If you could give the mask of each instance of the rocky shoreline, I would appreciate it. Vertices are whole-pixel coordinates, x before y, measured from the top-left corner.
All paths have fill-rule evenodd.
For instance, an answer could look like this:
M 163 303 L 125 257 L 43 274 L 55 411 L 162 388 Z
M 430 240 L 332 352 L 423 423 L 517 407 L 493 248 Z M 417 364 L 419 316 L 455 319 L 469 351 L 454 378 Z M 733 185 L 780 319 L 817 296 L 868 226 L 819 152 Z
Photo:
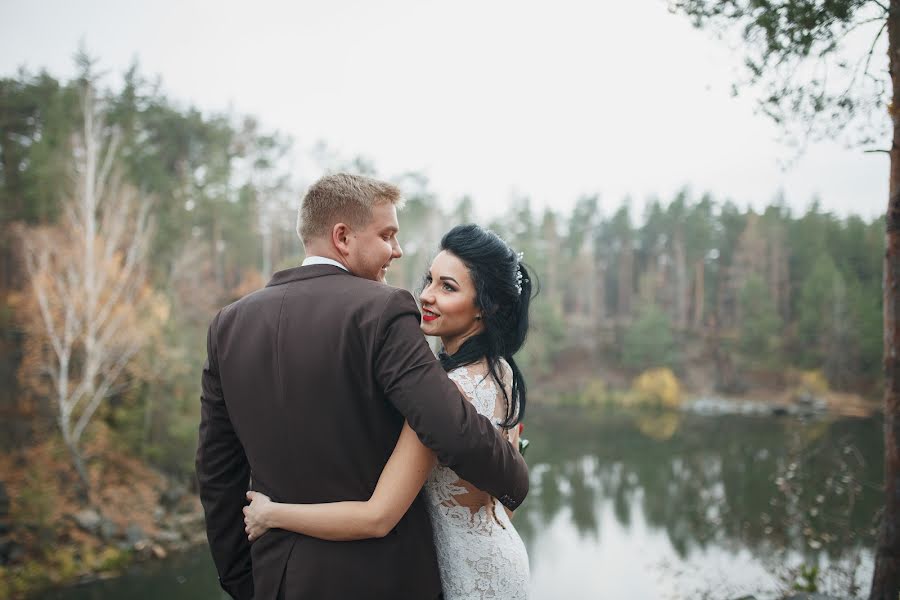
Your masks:
M 138 557 L 163 559 L 169 552 L 183 550 L 199 544 L 206 543 L 202 512 L 195 511 L 178 513 L 169 512 L 177 507 L 178 502 L 187 495 L 179 485 L 162 494 L 160 505 L 154 510 L 154 519 L 159 527 L 155 532 L 147 532 L 137 523 L 130 523 L 124 527 L 105 517 L 94 508 L 88 508 L 69 516 L 70 520 L 83 531 L 121 550 L 134 552 Z
M 9 510 L 9 498 L 4 484 L 0 482 L 0 582 L 0 599 L 23 598 L 45 589 L 77 584 L 118 575 L 126 568 L 138 562 L 164 559 L 171 554 L 206 544 L 203 514 L 199 507 L 199 500 L 182 486 L 175 485 L 163 491 L 153 512 L 153 526 L 148 527 L 137 520 L 114 519 L 104 515 L 99 508 L 88 507 L 66 515 L 55 525 L 53 537 L 44 534 L 46 541 L 37 548 L 27 540 L 23 543 L 16 534 L 29 530 L 28 526 L 12 527 Z
M 822 398 L 811 397 L 794 403 L 777 402 L 749 399 L 734 399 L 712 396 L 701 396 L 684 402 L 681 407 L 681 411 L 709 416 L 724 415 L 786 416 L 805 417 L 823 416 L 829 413 L 828 403 Z
M 0 455 L 0 546 L 0 600 L 28 597 L 43 590 L 116 575 L 135 562 L 160 560 L 175 552 L 206 544 L 202 507 L 197 496 L 182 481 L 168 477 L 122 449 L 99 429 L 86 449 L 87 465 L 91 483 L 90 501 L 86 502 L 78 492 L 78 482 L 67 453 L 59 440 L 53 438 Z
M 747 397 L 734 398 L 712 395 L 703 395 L 692 397 L 684 401 L 680 407 L 681 411 L 695 414 L 711 416 L 726 415 L 748 415 L 752 416 L 813 418 L 831 415 L 846 417 L 863 417 L 870 416 L 879 410 L 879 406 L 854 397 L 849 401 L 843 396 L 838 398 L 808 394 L 802 394 L 797 396 L 772 400 L 763 400 Z
M 92 506 L 64 516 L 56 526 L 56 540 L 48 542 L 54 549 L 41 552 L 16 540 L 15 529 L 10 522 L 9 503 L 5 485 L 0 483 L 0 582 L 0 599 L 24 598 L 45 589 L 68 586 L 116 576 L 126 568 L 138 562 L 164 559 L 172 553 L 205 545 L 207 541 L 198 499 L 182 486 L 174 485 L 161 493 L 153 515 L 154 528 L 136 522 L 110 518 Z

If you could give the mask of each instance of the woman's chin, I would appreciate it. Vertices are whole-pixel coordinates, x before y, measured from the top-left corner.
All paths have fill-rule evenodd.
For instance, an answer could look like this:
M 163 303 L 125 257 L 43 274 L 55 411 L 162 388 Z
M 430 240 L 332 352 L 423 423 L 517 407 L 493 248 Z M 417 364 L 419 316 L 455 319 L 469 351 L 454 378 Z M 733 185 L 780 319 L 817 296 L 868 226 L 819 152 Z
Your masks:
M 420 328 L 425 336 L 439 336 L 438 328 L 434 327 L 433 325 L 428 323 L 423 322 L 420 324 Z

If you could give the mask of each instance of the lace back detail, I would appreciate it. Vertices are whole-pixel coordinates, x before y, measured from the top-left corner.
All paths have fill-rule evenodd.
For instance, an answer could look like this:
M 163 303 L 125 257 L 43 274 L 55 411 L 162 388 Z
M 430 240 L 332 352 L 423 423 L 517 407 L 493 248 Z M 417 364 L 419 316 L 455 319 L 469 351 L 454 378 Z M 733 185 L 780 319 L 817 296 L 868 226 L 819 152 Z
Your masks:
M 460 478 L 452 469 L 439 465 L 432 472 L 425 486 L 434 533 L 444 593 L 447 600 L 457 600 L 477 598 L 506 599 L 526 598 L 529 575 L 527 556 L 524 546 L 502 505 L 494 498 Z M 486 360 L 455 369 L 448 374 L 480 414 L 491 419 L 496 426 L 506 420 L 508 410 L 506 398 L 487 368 Z M 512 368 L 502 359 L 498 365 L 500 377 L 507 394 L 511 394 Z

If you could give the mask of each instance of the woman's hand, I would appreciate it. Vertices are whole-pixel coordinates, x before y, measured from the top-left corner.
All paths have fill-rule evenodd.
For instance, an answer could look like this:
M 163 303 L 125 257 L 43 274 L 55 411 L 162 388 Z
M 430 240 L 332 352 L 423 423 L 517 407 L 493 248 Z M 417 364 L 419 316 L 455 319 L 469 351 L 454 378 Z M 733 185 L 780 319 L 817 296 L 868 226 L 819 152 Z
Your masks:
M 519 448 L 519 442 L 521 434 L 523 427 L 521 422 L 507 431 L 509 441 L 517 451 Z
M 272 527 L 270 516 L 271 509 L 274 504 L 268 496 L 259 492 L 251 491 L 247 491 L 247 498 L 251 501 L 249 505 L 243 508 L 245 528 L 249 541 L 253 541 L 261 536 Z

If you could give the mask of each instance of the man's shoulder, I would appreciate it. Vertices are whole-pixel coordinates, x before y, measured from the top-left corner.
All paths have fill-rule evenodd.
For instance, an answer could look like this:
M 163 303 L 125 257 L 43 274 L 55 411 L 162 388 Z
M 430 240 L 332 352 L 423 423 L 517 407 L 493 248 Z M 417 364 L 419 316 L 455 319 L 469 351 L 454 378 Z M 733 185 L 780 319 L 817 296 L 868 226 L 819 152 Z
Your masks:
M 388 284 L 376 282 L 370 282 L 373 286 L 373 296 L 378 299 L 382 299 L 386 302 L 411 302 L 415 305 L 415 301 L 411 293 L 406 289 L 392 286 Z
M 380 307 L 395 305 L 415 305 L 415 301 L 411 293 L 406 289 L 392 286 L 388 284 L 359 277 L 343 277 L 330 282 L 335 286 L 323 286 L 322 293 L 326 295 L 333 293 L 339 294 L 346 300 L 347 295 L 364 304 L 370 304 Z
M 241 297 L 222 307 L 218 312 L 218 316 L 223 317 L 239 312 L 240 310 L 263 300 L 267 297 L 277 296 L 282 295 L 274 288 L 269 288 L 265 287 L 253 291 Z
M 239 315 L 255 314 L 275 310 L 281 302 L 284 296 L 285 288 L 280 287 L 263 287 L 247 294 L 218 309 L 211 321 L 211 327 L 226 327 L 234 323 L 236 319 L 239 319 Z
M 410 292 L 404 288 L 394 287 L 384 284 L 380 284 L 381 289 L 379 289 L 375 298 L 382 303 L 382 309 L 386 312 L 419 312 L 417 303 Z
M 282 285 L 262 288 L 248 294 L 221 308 L 213 319 L 213 322 L 225 323 L 233 320 L 240 314 L 255 313 L 265 309 L 275 310 L 286 299 L 290 305 L 292 292 L 302 290 L 302 296 L 324 302 L 333 300 L 346 310 L 352 312 L 362 311 L 371 314 L 397 314 L 418 312 L 418 307 L 411 293 L 405 289 L 358 277 L 347 277 L 321 278 L 305 281 L 292 282 Z

